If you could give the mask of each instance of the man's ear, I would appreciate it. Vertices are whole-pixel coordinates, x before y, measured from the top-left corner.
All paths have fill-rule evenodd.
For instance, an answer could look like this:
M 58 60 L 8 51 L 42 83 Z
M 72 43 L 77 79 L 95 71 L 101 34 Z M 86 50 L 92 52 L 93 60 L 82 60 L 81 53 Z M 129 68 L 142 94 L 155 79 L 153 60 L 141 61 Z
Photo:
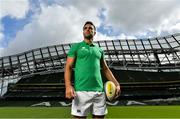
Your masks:
M 94 37 L 96 34 L 96 30 L 94 33 Z

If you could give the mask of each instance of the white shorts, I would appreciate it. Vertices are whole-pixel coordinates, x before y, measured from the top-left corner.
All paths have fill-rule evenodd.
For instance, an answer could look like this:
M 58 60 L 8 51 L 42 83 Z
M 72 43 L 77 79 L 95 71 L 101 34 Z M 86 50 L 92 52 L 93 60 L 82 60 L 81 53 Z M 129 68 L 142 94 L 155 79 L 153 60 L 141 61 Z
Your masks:
M 76 97 L 73 99 L 72 103 L 71 114 L 74 116 L 87 116 L 88 113 L 90 113 L 94 115 L 97 115 L 98 116 L 107 114 L 106 100 L 105 93 L 103 92 L 84 91 L 78 91 L 76 93 Z

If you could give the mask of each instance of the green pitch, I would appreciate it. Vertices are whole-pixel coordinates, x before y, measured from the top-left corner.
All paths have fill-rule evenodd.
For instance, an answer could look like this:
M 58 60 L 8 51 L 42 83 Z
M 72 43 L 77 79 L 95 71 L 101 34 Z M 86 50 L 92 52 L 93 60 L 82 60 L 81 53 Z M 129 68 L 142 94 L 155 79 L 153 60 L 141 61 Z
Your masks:
M 109 106 L 108 109 L 109 112 L 106 118 L 148 118 L 180 118 L 180 106 Z M 0 110 L 0 118 L 71 118 L 70 113 L 70 107 L 1 107 Z

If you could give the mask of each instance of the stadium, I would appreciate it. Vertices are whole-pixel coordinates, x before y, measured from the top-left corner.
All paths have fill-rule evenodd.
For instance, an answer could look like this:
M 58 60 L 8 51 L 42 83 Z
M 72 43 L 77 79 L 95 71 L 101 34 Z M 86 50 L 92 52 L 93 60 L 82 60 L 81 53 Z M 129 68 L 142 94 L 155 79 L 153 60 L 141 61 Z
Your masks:
M 105 60 L 116 78 L 117 78 L 121 85 L 122 91 L 121 96 L 117 99 L 111 102 L 107 102 L 111 109 L 116 109 L 112 106 L 125 106 L 129 108 L 136 106 L 145 106 L 143 107 L 152 106 L 159 106 L 180 105 L 180 34 L 178 33 L 167 36 L 142 39 L 122 39 L 98 41 L 94 42 L 105 51 Z M 5 107 L 67 107 L 71 106 L 70 100 L 64 99 L 64 93 L 65 89 L 64 82 L 64 68 L 66 61 L 67 53 L 72 45 L 73 44 L 60 44 L 58 45 L 43 47 L 27 51 L 14 55 L 2 57 L 0 59 L 0 94 L 1 98 L 0 107 Z M 102 81 L 106 82 L 107 81 L 104 76 Z M 170 118 L 173 115 L 169 115 Z

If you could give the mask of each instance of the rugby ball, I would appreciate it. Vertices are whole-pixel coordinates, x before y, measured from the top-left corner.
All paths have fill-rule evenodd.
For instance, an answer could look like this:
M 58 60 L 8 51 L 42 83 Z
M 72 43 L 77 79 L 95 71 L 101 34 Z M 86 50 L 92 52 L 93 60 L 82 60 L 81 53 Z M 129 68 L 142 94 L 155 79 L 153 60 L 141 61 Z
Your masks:
M 108 100 L 111 101 L 114 99 L 116 91 L 116 87 L 114 83 L 111 81 L 107 81 L 104 86 L 105 90 L 105 93 Z

